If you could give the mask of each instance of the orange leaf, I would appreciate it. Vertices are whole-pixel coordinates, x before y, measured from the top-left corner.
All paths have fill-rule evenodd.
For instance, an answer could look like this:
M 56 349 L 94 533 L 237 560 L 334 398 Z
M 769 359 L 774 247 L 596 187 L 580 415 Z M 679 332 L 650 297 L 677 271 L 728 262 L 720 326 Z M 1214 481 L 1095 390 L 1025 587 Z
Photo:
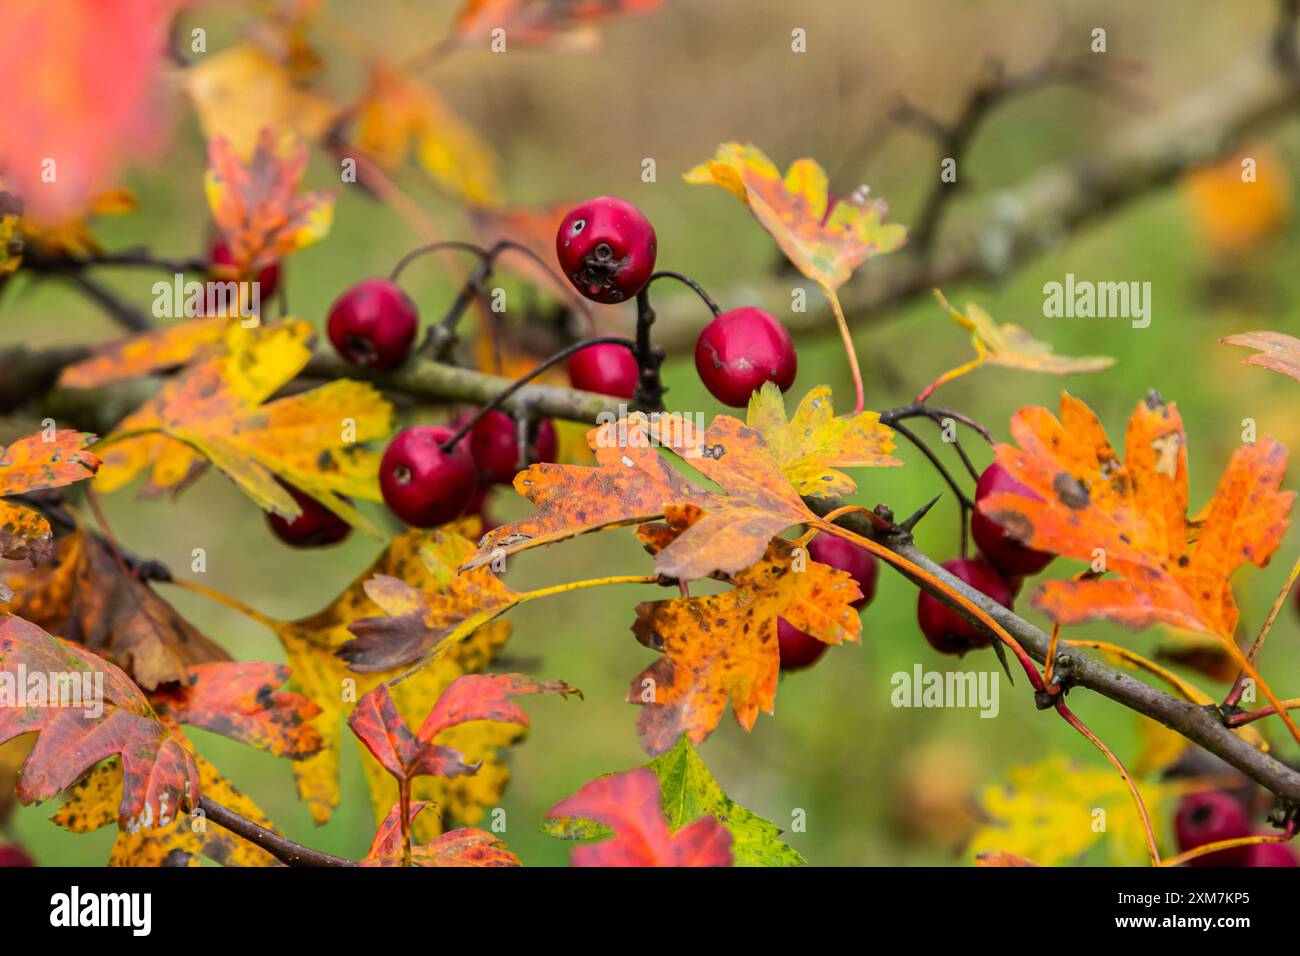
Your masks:
M 1233 641 L 1238 612 L 1228 578 L 1242 563 L 1265 565 L 1288 527 L 1288 516 L 1295 494 L 1279 491 L 1287 460 L 1286 449 L 1269 437 L 1234 452 L 1194 541 L 1188 517 L 1186 438 L 1178 411 L 1153 392 L 1138 406 L 1129 422 L 1124 461 L 1120 462 L 1092 410 L 1067 394 L 1062 396 L 1060 421 L 1040 406 L 1021 409 L 1012 419 L 1012 433 L 1020 447 L 998 445 L 997 460 L 1041 500 L 998 492 L 981 502 L 980 509 L 1024 544 L 1091 563 L 1101 554 L 1111 576 L 1047 582 L 1033 602 L 1055 620 L 1068 624 L 1104 618 L 1136 630 L 1159 622 Z
M 121 380 L 134 378 L 182 366 L 188 363 L 202 347 L 220 342 L 231 320 L 221 316 L 206 316 L 184 321 L 166 328 L 137 335 L 98 348 L 93 356 L 63 369 L 58 380 L 59 388 L 92 388 Z
M 684 177 L 689 184 L 717 184 L 740 198 L 799 270 L 830 293 L 846 283 L 855 269 L 868 258 L 899 249 L 906 239 L 906 227 L 883 223 L 889 208 L 882 200 L 869 199 L 864 186 L 847 198 L 831 200 L 826 172 L 811 158 L 793 162 L 783 179 L 776 165 L 758 147 L 731 142 L 720 145 L 714 158 L 690 170 Z
M 728 416 L 718 416 L 703 433 L 687 418 L 671 413 L 651 419 L 636 412 L 624 420 L 602 425 L 588 432 L 588 444 L 596 454 L 597 466 L 538 463 L 515 477 L 515 489 L 537 505 L 537 514 L 497 528 L 484 538 L 466 567 L 478 567 L 493 559 L 601 529 L 643 522 L 663 516 L 667 504 L 692 504 L 707 513 L 655 557 L 655 570 L 664 576 L 686 580 L 738 572 L 760 560 L 772 538 L 790 526 L 816 519 L 787 480 L 758 432 Z M 692 482 L 658 452 L 666 448 L 722 489 L 719 493 Z
M 533 47 L 565 42 L 570 46 L 590 46 L 598 37 L 586 27 L 590 22 L 623 13 L 642 13 L 658 10 L 663 0 L 468 0 L 457 16 L 452 29 L 452 38 L 457 45 L 466 46 L 476 42 L 486 42 L 497 28 L 504 30 L 507 42 Z
M 262 129 L 251 162 L 244 164 L 224 137 L 218 136 L 209 143 L 209 165 L 205 179 L 206 196 L 221 238 L 229 248 L 232 261 L 231 269 L 238 277 L 251 275 L 285 256 L 313 244 L 330 232 L 334 199 L 332 193 L 314 192 L 296 195 L 306 168 L 308 153 L 306 145 L 288 137 L 278 141 L 271 128 Z
M 461 828 L 440 835 L 430 842 L 412 848 L 411 859 L 412 866 L 429 867 L 462 867 L 517 866 L 521 865 L 517 856 L 505 848 L 504 843 L 495 836 L 477 828 Z M 366 856 L 359 864 L 364 867 L 397 867 L 403 865 L 403 836 L 400 824 L 400 804 L 395 804 L 381 824 Z M 418 800 L 410 805 L 408 819 L 411 823 L 430 804 Z
M 99 457 L 84 449 L 95 436 L 62 428 L 54 432 L 24 437 L 0 449 L 0 497 L 68 485 L 93 476 L 100 465 Z M 0 556 L 10 559 L 28 558 L 34 566 L 47 557 L 53 549 L 53 534 L 46 518 L 32 510 L 0 501 Z
M 574 817 L 595 821 L 613 831 L 613 838 L 599 844 L 577 847 L 572 851 L 571 858 L 574 866 L 631 867 L 698 867 L 729 866 L 733 863 L 731 833 L 713 816 L 705 815 L 674 833 L 670 831 L 661 806 L 659 778 L 647 767 L 626 772 L 601 777 L 586 784 L 574 795 L 558 802 L 547 813 L 547 819 Z
M 1025 857 L 1005 851 L 981 853 L 977 855 L 975 865 L 979 867 L 1036 867 L 1040 865 Z
M 1259 366 L 1300 380 L 1300 339 L 1279 332 L 1267 331 L 1258 331 L 1225 337 L 1220 343 L 1256 349 L 1259 354 L 1253 355 L 1243 360 L 1243 364 Z
M 760 710 L 773 714 L 779 667 L 777 620 L 784 617 L 791 625 L 829 644 L 860 640 L 861 619 L 851 603 L 862 595 L 849 574 L 815 562 L 796 565 L 794 545 L 778 537 L 770 542 L 762 559 L 728 580 L 733 589 L 714 595 L 639 603 L 633 631 L 638 641 L 664 655 L 632 682 L 628 701 L 646 704 L 637 725 L 648 753 L 658 754 L 672 747 L 684 732 L 697 745 L 715 729 L 730 700 L 736 719 L 745 730 L 751 730 Z M 697 508 L 668 507 L 668 524 L 643 525 L 637 532 L 652 553 L 659 554 L 703 521 Z

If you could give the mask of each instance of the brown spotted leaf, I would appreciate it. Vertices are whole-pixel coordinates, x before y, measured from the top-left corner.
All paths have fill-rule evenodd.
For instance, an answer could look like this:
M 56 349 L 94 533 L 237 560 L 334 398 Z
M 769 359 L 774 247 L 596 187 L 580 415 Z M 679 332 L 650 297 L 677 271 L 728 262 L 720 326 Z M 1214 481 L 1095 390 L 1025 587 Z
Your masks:
M 51 633 L 81 645 L 119 665 L 140 687 L 151 691 L 163 683 L 181 680 L 190 665 L 230 659 L 225 651 L 197 630 L 148 584 L 124 572 L 101 538 L 79 530 L 61 537 L 53 560 L 30 572 L 10 574 L 4 581 L 15 593 L 8 610 Z
M 440 835 L 424 844 L 412 847 L 411 865 L 421 867 L 464 867 L 521 866 L 518 856 L 506 849 L 500 838 L 477 828 L 461 828 Z M 364 867 L 398 867 L 403 865 L 403 836 L 400 824 L 400 804 L 395 804 L 380 824 L 369 851 L 360 865 Z M 410 805 L 408 819 L 413 824 L 428 804 L 418 800 Z
M 860 640 L 861 620 L 851 603 L 862 596 L 849 574 L 812 561 L 796 564 L 793 544 L 780 538 L 771 541 L 761 561 L 728 579 L 732 589 L 715 595 L 639 603 L 633 631 L 639 642 L 663 655 L 632 682 L 628 700 L 645 705 L 637 725 L 647 752 L 658 755 L 672 747 L 683 733 L 696 745 L 714 731 L 729 702 L 739 724 L 750 731 L 760 710 L 773 714 L 780 662 L 777 638 L 777 618 L 829 644 Z M 650 551 L 660 553 L 702 522 L 699 513 L 690 508 L 669 508 L 669 524 L 644 526 L 639 532 Z
M 97 348 L 92 356 L 63 369 L 58 380 L 59 387 L 84 389 L 97 387 L 117 381 L 139 377 L 184 366 L 204 347 L 218 343 L 224 337 L 231 320 L 223 316 L 204 316 L 177 323 L 166 328 L 143 333 Z
M 789 526 L 816 519 L 789 483 L 758 432 L 729 416 L 719 416 L 702 432 L 691 419 L 673 414 L 652 418 L 636 412 L 625 419 L 591 429 L 587 441 L 597 457 L 596 467 L 540 463 L 516 476 L 514 488 L 537 506 L 535 515 L 499 527 L 485 537 L 465 567 L 476 568 L 495 559 L 588 532 L 642 522 L 662 516 L 668 504 L 693 505 L 706 513 L 677 539 L 656 555 L 655 570 L 664 576 L 686 580 L 737 572 L 759 561 L 771 539 Z M 672 452 L 687 469 L 692 468 L 721 488 L 721 493 L 695 484 L 665 459 L 660 450 Z
M 1233 455 L 1211 502 L 1201 513 L 1196 535 L 1189 517 L 1186 436 L 1177 408 L 1152 393 L 1130 417 L 1123 461 L 1114 451 L 1094 413 L 1079 400 L 1063 394 L 1059 420 L 1043 407 L 1023 407 L 1012 419 L 1011 430 L 1019 446 L 998 445 L 998 462 L 1038 496 L 1037 500 L 1003 492 L 982 500 L 979 509 L 1025 545 L 1091 563 L 1103 554 L 1108 576 L 1046 583 L 1033 602 L 1063 625 L 1103 618 L 1136 630 L 1159 622 L 1232 642 L 1239 614 L 1229 580 L 1236 569 L 1249 562 L 1263 567 L 1282 540 L 1295 494 L 1279 490 L 1287 462 L 1286 450 L 1271 437 L 1240 447 Z
M 1300 380 L 1300 339 L 1280 332 L 1268 331 L 1258 331 L 1228 336 L 1220 341 L 1224 344 L 1254 349 L 1258 353 L 1243 360 L 1243 364 L 1259 366 Z
M 159 720 L 141 691 L 114 665 L 75 645 L 65 644 L 19 617 L 0 617 L 0 743 L 33 731 L 40 734 L 21 771 L 17 794 L 24 805 L 48 799 L 69 788 L 97 763 L 114 755 L 120 756 L 125 780 L 117 815 L 121 826 L 128 829 L 165 825 L 174 820 L 177 813 L 197 805 L 202 789 L 191 748 L 177 729 Z M 52 683 L 48 675 L 64 675 Z
M 85 449 L 95 436 L 67 429 L 27 436 L 0 448 L 0 497 L 65 486 L 92 477 L 100 465 L 100 458 Z M 53 535 L 47 519 L 35 511 L 0 500 L 0 557 L 16 560 L 26 558 L 35 566 L 49 555 L 53 547 Z

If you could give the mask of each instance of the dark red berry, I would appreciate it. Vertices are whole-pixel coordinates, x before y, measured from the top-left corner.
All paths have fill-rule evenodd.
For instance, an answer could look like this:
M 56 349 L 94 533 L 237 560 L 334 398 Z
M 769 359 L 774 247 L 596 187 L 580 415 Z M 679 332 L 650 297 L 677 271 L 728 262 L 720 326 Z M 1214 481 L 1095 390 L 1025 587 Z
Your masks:
M 379 474 L 381 492 L 385 502 L 393 513 L 410 525 L 425 528 L 441 525 L 458 517 L 469 503 L 477 487 L 476 469 L 472 458 L 460 443 L 449 453 L 440 446 L 454 434 L 450 428 L 439 426 L 412 426 L 401 431 L 390 441 L 381 459 Z
M 259 297 L 263 302 L 272 298 L 278 289 L 281 277 L 280 262 L 274 262 L 259 270 L 256 280 L 259 285 Z M 209 254 L 209 260 L 214 266 L 234 267 L 234 258 L 229 246 L 221 240 L 216 240 L 211 247 Z
M 267 520 L 274 533 L 284 542 L 295 547 L 315 547 L 335 544 L 345 539 L 351 531 L 350 525 L 315 499 L 292 487 L 283 485 L 302 510 L 298 517 L 290 520 L 276 513 L 267 513 Z
M 481 484 L 510 484 L 520 469 L 520 452 L 518 438 L 518 423 L 504 412 L 494 409 L 478 420 L 470 432 L 470 450 L 478 469 Z M 539 423 L 529 462 L 536 461 L 554 462 L 558 445 L 554 424 L 548 419 L 542 419 Z
M 579 292 L 593 301 L 608 304 L 626 301 L 638 293 L 653 273 L 657 250 L 655 231 L 646 217 L 635 205 L 614 197 L 602 196 L 582 202 L 566 215 L 557 231 L 556 250 L 562 270 Z
M 780 658 L 780 670 L 785 671 L 797 671 L 811 666 L 823 656 L 829 645 L 798 629 L 782 618 L 778 618 L 777 627 L 777 634 Z
M 860 609 L 870 603 L 875 593 L 879 567 L 876 557 L 865 549 L 845 540 L 826 534 L 817 534 L 808 545 L 809 555 L 813 560 L 847 572 L 857 584 L 862 594 L 861 598 L 852 602 L 852 606 Z
M 1247 813 L 1239 801 L 1222 792 L 1209 791 L 1189 795 L 1181 801 L 1175 819 L 1175 835 L 1180 851 L 1186 851 L 1215 842 L 1245 837 L 1251 834 L 1250 820 Z M 1250 856 L 1249 847 L 1236 847 L 1201 856 L 1189 861 L 1189 865 L 1212 867 L 1245 865 Z
M 634 397 L 639 373 L 636 360 L 629 349 L 612 343 L 601 343 L 581 349 L 570 358 L 568 367 L 571 384 L 574 388 L 606 395 L 630 399 Z
M 1290 845 L 1277 843 L 1262 843 L 1247 846 L 1248 853 L 1245 866 L 1250 867 L 1296 867 L 1300 865 L 1295 852 Z
M 23 847 L 15 843 L 0 845 L 0 868 L 36 867 L 36 862 Z
M 784 392 L 794 381 L 797 370 L 797 358 L 794 344 L 788 333 L 778 320 L 764 310 L 752 307 L 743 307 L 726 312 L 712 320 L 702 331 L 696 343 L 695 362 L 699 376 L 712 395 L 725 405 L 738 408 L 746 406 L 752 393 L 766 381 L 772 381 Z
M 971 517 L 972 536 L 984 556 L 1007 577 L 1033 575 L 1045 568 L 1054 558 L 1053 554 L 1029 548 L 1010 536 L 1004 528 L 983 514 L 977 506 Z M 1025 485 L 1014 478 L 998 463 L 994 461 L 981 475 L 977 483 L 975 499 L 977 504 L 995 492 L 1011 493 L 1035 500 L 1042 500 Z
M 418 328 L 418 311 L 415 305 L 399 286 L 385 278 L 368 278 L 357 283 L 345 291 L 332 305 L 327 320 L 328 334 L 337 351 L 348 363 L 380 370 L 391 370 L 401 365 L 407 358 Z
M 943 653 L 962 655 L 970 650 L 987 646 L 991 639 L 976 629 L 954 611 L 923 590 L 918 599 L 918 622 L 927 641 L 937 650 Z M 989 564 L 980 558 L 959 558 L 944 562 L 941 566 L 963 582 L 1010 609 L 1013 602 L 1012 590 L 1004 578 Z

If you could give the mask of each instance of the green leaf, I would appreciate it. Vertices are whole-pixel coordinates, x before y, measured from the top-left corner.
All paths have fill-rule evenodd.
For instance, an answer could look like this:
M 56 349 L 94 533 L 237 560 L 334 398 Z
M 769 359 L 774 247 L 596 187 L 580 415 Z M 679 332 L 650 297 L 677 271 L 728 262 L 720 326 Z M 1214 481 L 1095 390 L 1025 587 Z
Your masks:
M 669 828 L 674 832 L 705 815 L 712 815 L 730 831 L 733 839 L 732 849 L 735 866 L 798 866 L 807 862 L 796 850 L 778 839 L 783 831 L 774 824 L 732 801 L 724 792 L 709 772 L 685 735 L 673 748 L 646 764 L 660 780 L 662 806 Z M 562 839 L 588 839 L 608 835 L 608 829 L 593 821 L 570 817 L 548 820 L 542 827 L 543 832 Z

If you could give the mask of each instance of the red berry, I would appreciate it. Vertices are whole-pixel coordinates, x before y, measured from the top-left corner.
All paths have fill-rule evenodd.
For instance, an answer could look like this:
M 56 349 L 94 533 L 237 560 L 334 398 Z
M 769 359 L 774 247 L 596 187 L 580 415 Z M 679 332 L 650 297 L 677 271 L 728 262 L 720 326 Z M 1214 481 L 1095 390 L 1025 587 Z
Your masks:
M 271 299 L 278 289 L 281 276 L 280 266 L 279 262 L 274 262 L 259 270 L 256 280 L 259 285 L 259 298 L 263 301 Z M 216 240 L 210 248 L 209 261 L 216 266 L 232 267 L 234 263 L 233 255 L 229 247 L 224 241 Z
M 1175 835 L 1180 850 L 1185 851 L 1219 841 L 1245 837 L 1251 834 L 1250 821 L 1244 808 L 1236 799 L 1222 792 L 1210 791 L 1188 795 L 1181 802 L 1175 818 Z M 1236 847 L 1206 855 L 1189 861 L 1190 866 L 1244 866 L 1250 856 L 1249 847 Z
M 865 549 L 845 540 L 826 534 L 817 534 L 808 545 L 809 555 L 813 560 L 846 572 L 855 580 L 863 596 L 851 604 L 859 609 L 870 603 L 875 593 L 879 567 L 875 556 Z
M 780 670 L 785 671 L 797 671 L 809 667 L 822 657 L 829 645 L 789 624 L 784 618 L 778 618 L 777 627 L 777 634 L 780 658 Z
M 918 600 L 918 622 L 927 641 L 937 650 L 943 653 L 962 655 L 970 650 L 987 646 L 991 639 L 976 629 L 954 611 L 923 590 Z M 941 566 L 963 582 L 1010 609 L 1013 602 L 1012 590 L 1004 578 L 989 564 L 978 558 L 959 558 L 944 562 Z
M 0 844 L 0 868 L 36 867 L 36 862 L 23 847 L 15 843 Z
M 576 389 L 629 399 L 634 397 L 639 374 L 636 359 L 628 348 L 610 343 L 601 343 L 581 349 L 570 358 L 568 367 L 571 385 Z
M 295 488 L 284 484 L 285 488 L 301 508 L 299 516 L 291 520 L 275 513 L 267 513 L 267 520 L 274 533 L 287 544 L 297 547 L 314 547 L 335 544 L 345 539 L 351 531 L 350 525 L 319 502 Z
M 385 278 L 369 278 L 356 283 L 339 296 L 331 307 L 327 322 L 328 334 L 337 351 L 350 364 L 382 370 L 390 370 L 400 366 L 407 358 L 418 327 L 418 309 L 401 288 Z
M 712 320 L 701 332 L 695 348 L 695 364 L 700 378 L 713 396 L 727 406 L 740 408 L 747 404 L 752 393 L 770 379 L 784 392 L 794 381 L 797 369 L 795 346 L 788 333 L 777 319 L 763 310 L 752 307 L 743 307 L 726 312 Z
M 602 196 L 581 203 L 566 215 L 557 231 L 556 250 L 562 270 L 579 292 L 591 300 L 606 304 L 622 302 L 635 296 L 653 273 L 657 250 L 655 231 L 646 217 L 635 205 L 614 197 Z
M 401 431 L 390 441 L 381 459 L 379 475 L 381 491 L 386 504 L 399 518 L 416 527 L 428 528 L 443 524 L 459 516 L 470 501 L 477 487 L 476 469 L 472 458 L 460 443 L 449 453 L 440 446 L 454 434 L 451 429 L 439 426 L 412 426 Z
M 515 420 L 501 410 L 493 409 L 478 420 L 470 432 L 470 451 L 478 468 L 480 481 L 486 483 L 510 484 L 520 469 L 520 458 L 518 438 L 518 426 Z M 558 445 L 554 424 L 548 419 L 542 419 L 538 425 L 533 448 L 535 455 L 530 456 L 530 461 L 554 462 Z
M 1247 847 L 1248 852 L 1246 861 L 1244 865 L 1248 867 L 1296 867 L 1300 865 L 1295 852 L 1290 845 L 1277 843 L 1261 843 Z
M 971 529 L 974 540 L 985 557 L 1007 577 L 1012 577 L 1037 574 L 1055 558 L 1053 554 L 1029 548 L 1010 536 L 1004 528 L 983 514 L 977 506 L 971 517 Z M 1013 493 L 1034 500 L 1042 500 L 1025 485 L 1014 478 L 998 463 L 994 461 L 981 475 L 977 483 L 975 499 L 977 504 L 995 492 Z

